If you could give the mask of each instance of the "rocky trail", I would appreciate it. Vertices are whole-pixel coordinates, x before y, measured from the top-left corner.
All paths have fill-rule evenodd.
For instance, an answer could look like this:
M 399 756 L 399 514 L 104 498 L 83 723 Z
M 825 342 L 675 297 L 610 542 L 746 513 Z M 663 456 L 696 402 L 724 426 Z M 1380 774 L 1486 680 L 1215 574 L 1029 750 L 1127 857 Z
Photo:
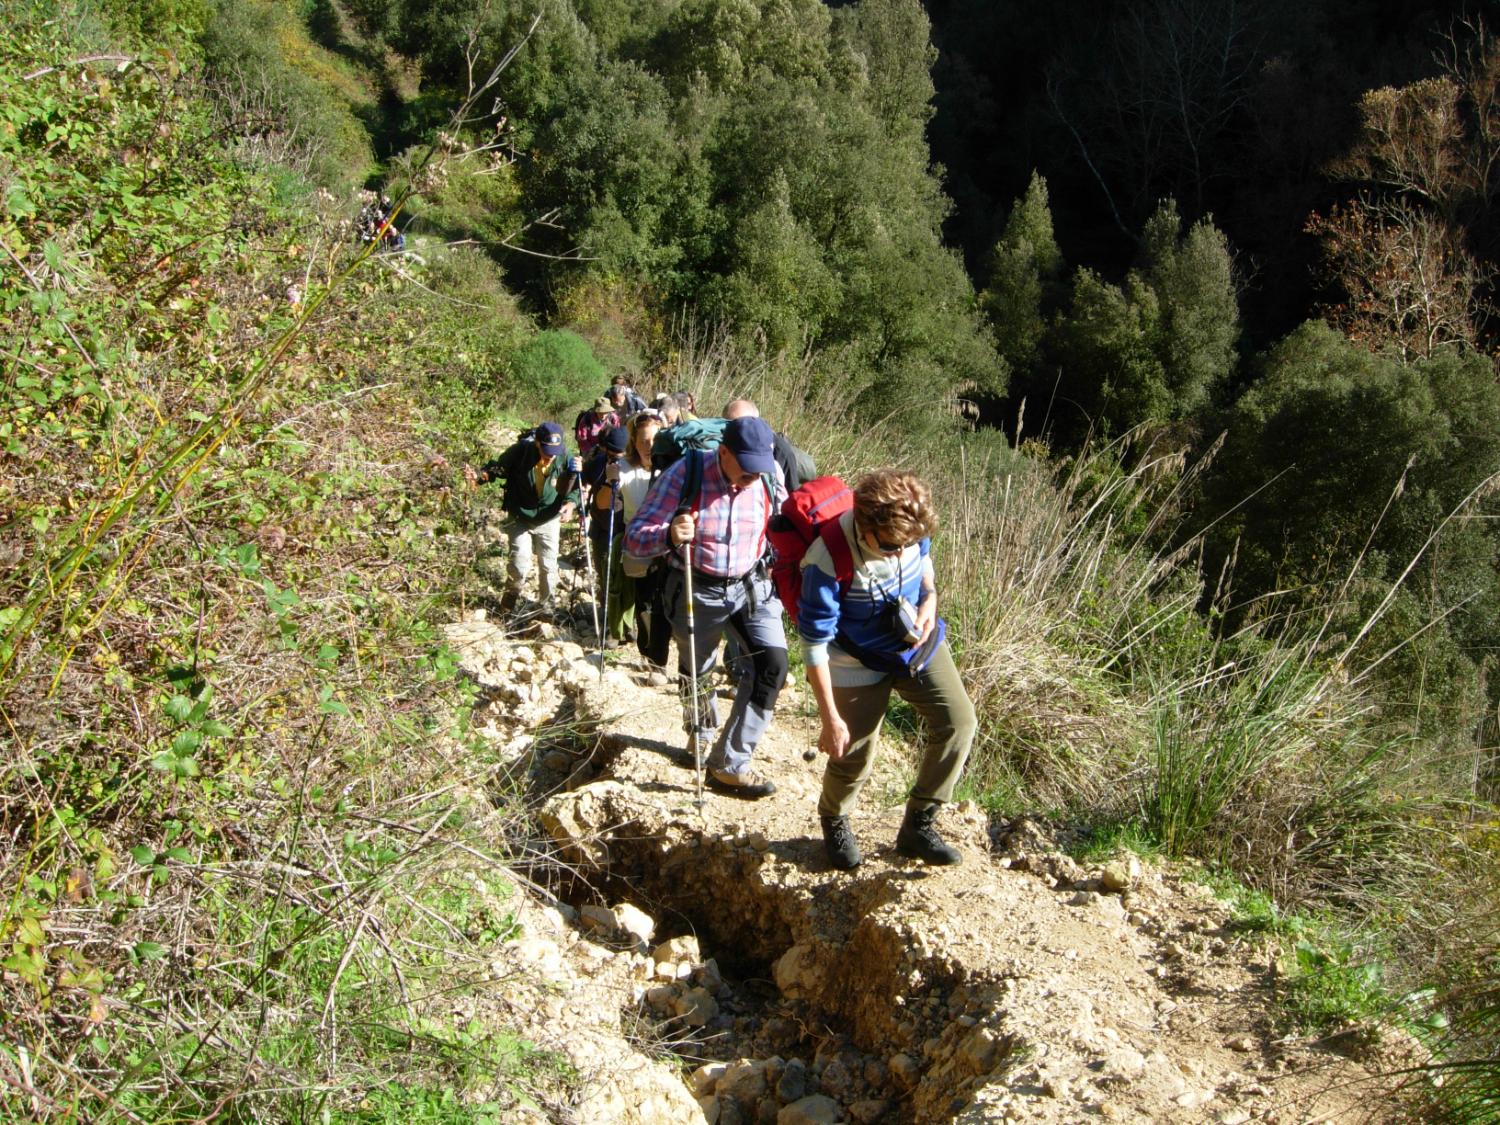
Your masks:
M 590 1091 L 571 1119 L 583 1123 L 616 1122 L 808 1125 L 823 1122 L 1194 1122 L 1341 1123 L 1385 1120 L 1373 1064 L 1278 1032 L 1272 1006 L 1275 959 L 1265 946 L 1235 932 L 1227 908 L 1196 882 L 1128 858 L 1088 869 L 1066 854 L 1068 840 L 1034 821 L 993 822 L 974 804 L 945 809 L 939 826 L 965 856 L 961 867 L 933 868 L 894 855 L 904 776 L 893 748 L 853 820 L 866 860 L 855 872 L 834 872 L 824 859 L 815 808 L 822 760 L 807 760 L 818 728 L 808 692 L 790 689 L 756 763 L 780 788 L 772 799 L 748 803 L 707 791 L 699 808 L 673 686 L 624 650 L 608 654 L 602 676 L 597 655 L 545 625 L 519 637 L 476 612 L 449 628 L 449 641 L 484 691 L 476 719 L 528 780 L 540 825 L 529 845 L 565 860 L 571 877 L 516 907 L 522 936 L 498 948 L 496 1000 L 537 1044 L 567 1053 Z

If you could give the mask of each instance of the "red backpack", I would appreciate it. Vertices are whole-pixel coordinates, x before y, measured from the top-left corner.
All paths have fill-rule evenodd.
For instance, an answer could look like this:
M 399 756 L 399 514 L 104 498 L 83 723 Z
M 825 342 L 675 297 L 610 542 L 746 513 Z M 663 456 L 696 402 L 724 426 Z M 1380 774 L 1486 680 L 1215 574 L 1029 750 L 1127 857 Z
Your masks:
M 770 522 L 767 533 L 775 552 L 772 574 L 778 595 L 794 626 L 797 621 L 801 588 L 801 561 L 814 540 L 821 537 L 830 551 L 841 590 L 846 590 L 852 581 L 854 566 L 848 543 L 838 524 L 839 516 L 853 508 L 853 493 L 838 476 L 825 476 L 806 482 L 790 494 L 783 504 L 779 515 Z

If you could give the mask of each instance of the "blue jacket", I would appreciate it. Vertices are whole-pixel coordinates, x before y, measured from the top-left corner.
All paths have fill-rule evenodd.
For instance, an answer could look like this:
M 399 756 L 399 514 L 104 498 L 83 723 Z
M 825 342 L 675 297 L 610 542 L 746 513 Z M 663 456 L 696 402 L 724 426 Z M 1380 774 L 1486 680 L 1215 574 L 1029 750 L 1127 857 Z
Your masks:
M 855 571 L 848 592 L 841 592 L 830 553 L 822 540 L 815 540 L 803 558 L 798 627 L 807 663 L 813 666 L 827 662 L 826 648 L 841 632 L 860 647 L 875 652 L 895 654 L 909 649 L 904 638 L 890 629 L 889 606 L 904 596 L 914 607 L 923 600 L 923 577 L 931 573 L 930 540 L 925 538 L 893 558 L 882 557 L 857 542 L 853 534 L 853 511 L 839 517 L 840 526 L 850 543 Z

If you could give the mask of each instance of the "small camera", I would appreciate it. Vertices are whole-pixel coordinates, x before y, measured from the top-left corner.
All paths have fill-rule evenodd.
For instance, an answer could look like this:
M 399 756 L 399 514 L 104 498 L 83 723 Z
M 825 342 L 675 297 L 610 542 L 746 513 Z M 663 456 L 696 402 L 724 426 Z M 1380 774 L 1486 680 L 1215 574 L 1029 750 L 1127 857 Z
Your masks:
M 917 622 L 917 609 L 911 602 L 903 597 L 897 604 L 897 618 L 904 633 L 904 639 L 908 645 L 916 645 L 921 639 L 921 632 Z

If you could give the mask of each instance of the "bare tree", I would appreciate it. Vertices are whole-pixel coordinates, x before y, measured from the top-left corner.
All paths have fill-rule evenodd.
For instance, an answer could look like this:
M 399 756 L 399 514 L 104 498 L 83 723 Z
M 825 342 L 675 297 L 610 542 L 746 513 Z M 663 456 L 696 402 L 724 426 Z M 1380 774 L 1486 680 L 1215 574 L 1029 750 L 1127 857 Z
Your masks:
M 1494 271 L 1482 265 L 1500 163 L 1500 49 L 1479 21 L 1455 21 L 1434 58 L 1442 73 L 1404 86 L 1374 89 L 1360 98 L 1360 135 L 1348 153 L 1330 167 L 1331 174 L 1361 186 L 1354 199 L 1310 220 L 1308 230 L 1321 238 L 1329 279 L 1346 291 L 1348 302 L 1325 310 L 1335 323 L 1355 339 L 1375 349 L 1393 349 L 1406 359 L 1428 356 L 1443 347 L 1479 346 L 1490 311 Z
M 1346 291 L 1347 302 L 1325 309 L 1332 322 L 1351 338 L 1373 350 L 1395 350 L 1404 361 L 1428 357 L 1445 348 L 1477 346 L 1491 308 L 1486 295 L 1494 276 L 1460 245 L 1451 227 L 1436 215 L 1404 200 L 1383 200 L 1364 192 L 1350 203 L 1334 208 L 1327 217 L 1314 215 L 1307 228 L 1321 239 L 1330 279 Z
M 1247 7 L 1238 0 L 1154 0 L 1122 14 L 1068 61 L 1048 74 L 1049 101 L 1080 147 L 1083 158 L 1115 204 L 1113 190 L 1124 192 L 1134 209 L 1143 210 L 1168 189 L 1201 214 L 1206 187 L 1214 176 L 1213 150 L 1250 93 L 1250 80 L 1258 58 Z

